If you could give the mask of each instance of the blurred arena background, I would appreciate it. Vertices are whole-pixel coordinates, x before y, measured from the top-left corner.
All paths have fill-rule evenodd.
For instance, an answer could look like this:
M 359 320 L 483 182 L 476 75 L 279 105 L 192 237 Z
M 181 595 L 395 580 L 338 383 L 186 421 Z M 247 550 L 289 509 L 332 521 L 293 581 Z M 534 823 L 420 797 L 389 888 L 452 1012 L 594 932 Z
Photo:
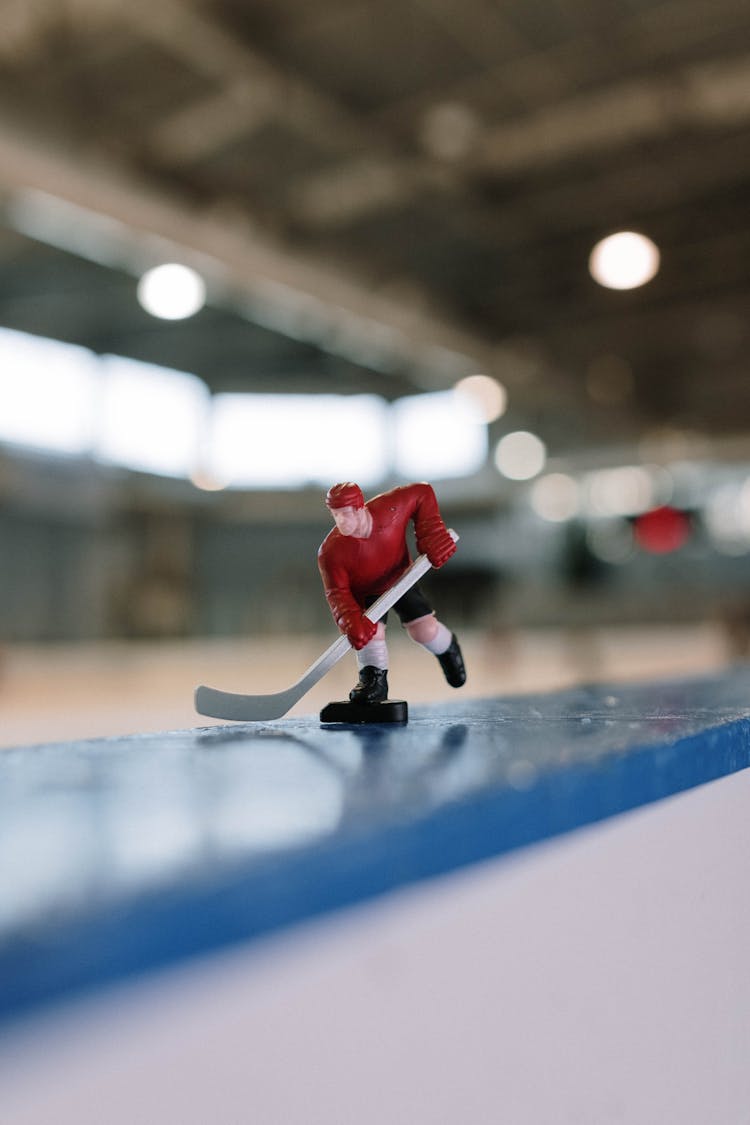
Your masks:
M 333 627 L 316 572 L 315 552 L 329 525 L 322 494 L 334 480 L 356 479 L 369 495 L 406 480 L 429 479 L 461 541 L 459 553 L 433 584 L 440 613 L 465 639 L 472 694 L 550 689 L 583 680 L 686 674 L 747 658 L 750 629 L 750 8 L 739 0 L 178 0 L 6 0 L 0 6 L 0 745 L 195 725 L 191 687 L 200 681 L 247 692 L 286 687 L 331 640 Z M 404 639 L 393 646 L 393 692 L 416 702 L 448 695 L 430 663 Z M 297 708 L 306 713 L 352 685 L 349 662 Z

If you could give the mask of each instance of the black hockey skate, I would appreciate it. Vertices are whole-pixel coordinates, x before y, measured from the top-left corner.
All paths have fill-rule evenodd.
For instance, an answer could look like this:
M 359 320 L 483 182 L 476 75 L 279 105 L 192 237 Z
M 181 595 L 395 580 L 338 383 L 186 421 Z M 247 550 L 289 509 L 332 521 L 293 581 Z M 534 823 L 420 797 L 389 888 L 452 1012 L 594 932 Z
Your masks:
M 383 670 L 372 666 L 365 666 L 360 671 L 360 678 L 357 684 L 349 693 L 349 699 L 352 703 L 365 704 L 379 703 L 387 700 L 388 692 L 387 670 Z
M 455 688 L 461 687 L 466 681 L 467 676 L 461 650 L 455 634 L 453 634 L 448 649 L 437 657 L 443 671 L 445 678 L 449 685 Z
M 322 724 L 376 724 L 389 723 L 402 725 L 408 721 L 408 707 L 405 700 L 388 700 L 387 671 L 371 666 L 366 666 L 360 670 L 360 680 L 349 694 L 349 700 L 329 703 L 321 712 L 320 716 Z

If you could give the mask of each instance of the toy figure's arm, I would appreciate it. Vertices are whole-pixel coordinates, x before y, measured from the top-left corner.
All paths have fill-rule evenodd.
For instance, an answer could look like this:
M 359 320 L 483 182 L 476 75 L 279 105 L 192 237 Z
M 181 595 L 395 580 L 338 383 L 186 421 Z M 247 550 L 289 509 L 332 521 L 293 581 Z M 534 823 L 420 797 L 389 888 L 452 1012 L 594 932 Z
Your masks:
M 332 565 L 319 553 L 318 564 L 324 588 L 325 596 L 337 625 L 346 636 L 354 648 L 360 651 L 375 635 L 377 625 L 366 616 L 351 592 L 348 575 L 343 567 Z
M 415 491 L 415 506 L 413 514 L 416 536 L 417 548 L 420 553 L 426 554 L 433 567 L 439 568 L 456 552 L 456 544 L 449 532 L 440 514 L 435 493 L 431 486 L 425 483 L 412 486 Z

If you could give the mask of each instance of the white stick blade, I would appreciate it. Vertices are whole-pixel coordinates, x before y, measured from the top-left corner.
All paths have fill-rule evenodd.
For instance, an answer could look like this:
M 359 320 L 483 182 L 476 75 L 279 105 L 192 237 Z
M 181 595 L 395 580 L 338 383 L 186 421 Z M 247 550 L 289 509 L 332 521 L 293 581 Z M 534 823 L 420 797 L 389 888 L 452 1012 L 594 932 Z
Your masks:
M 250 696 L 222 691 L 202 685 L 195 690 L 195 710 L 202 715 L 232 721 L 267 721 L 283 717 L 296 701 L 294 692 L 284 692 L 268 695 Z

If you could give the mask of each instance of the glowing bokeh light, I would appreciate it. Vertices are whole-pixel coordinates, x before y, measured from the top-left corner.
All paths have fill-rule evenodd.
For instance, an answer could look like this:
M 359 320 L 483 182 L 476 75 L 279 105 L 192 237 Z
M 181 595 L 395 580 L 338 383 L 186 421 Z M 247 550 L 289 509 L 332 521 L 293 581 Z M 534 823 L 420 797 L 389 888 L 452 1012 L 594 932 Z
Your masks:
M 200 275 L 189 267 L 175 263 L 168 263 L 149 270 L 140 279 L 137 289 L 138 302 L 149 314 L 160 319 L 173 320 L 185 319 L 197 313 L 205 304 L 206 294 L 206 286 Z
M 550 522 L 564 522 L 575 516 L 580 508 L 580 491 L 577 482 L 567 474 L 559 473 L 551 473 L 538 479 L 532 487 L 530 497 L 531 506 L 539 517 Z
M 641 548 L 649 553 L 658 555 L 672 553 L 685 545 L 691 535 L 691 521 L 687 514 L 668 505 L 664 505 L 644 513 L 635 518 L 633 527 L 635 539 Z
M 481 374 L 466 376 L 455 384 L 454 391 L 458 394 L 467 397 L 479 407 L 486 422 L 491 423 L 503 415 L 507 407 L 507 393 L 505 387 L 495 379 L 489 376 Z
M 178 477 L 188 477 L 195 467 L 209 407 L 208 389 L 202 381 L 193 375 L 114 356 L 107 356 L 102 359 L 103 374 L 98 436 L 96 452 L 100 459 L 139 471 Z
M 527 431 L 516 431 L 506 435 L 498 442 L 495 452 L 495 464 L 501 474 L 512 480 L 530 480 L 541 472 L 546 462 L 546 449 L 544 443 L 535 435 Z
M 631 231 L 623 231 L 605 238 L 594 246 L 589 259 L 589 269 L 592 276 L 600 285 L 610 289 L 625 290 L 636 288 L 647 283 L 657 274 L 660 264 L 660 253 L 656 245 L 644 235 Z
M 487 454 L 487 430 L 482 413 L 473 400 L 452 391 L 404 397 L 392 405 L 392 428 L 394 447 L 394 463 L 397 474 L 407 479 L 442 479 L 469 475 L 479 470 L 485 462 Z
M 0 328 L 0 440 L 63 454 L 79 454 L 89 451 L 93 439 L 98 371 L 95 356 L 86 349 L 53 340 Z
M 654 482 L 649 471 L 640 466 L 624 466 L 615 468 L 599 470 L 588 475 L 585 481 L 587 507 L 591 514 L 602 516 L 626 516 L 639 514 L 653 506 L 656 498 Z
M 750 477 L 742 481 L 731 481 L 723 483 L 713 490 L 706 503 L 703 513 L 703 520 L 716 550 L 725 555 L 740 556 L 750 552 Z
M 222 394 L 214 397 L 210 446 L 205 471 L 211 480 L 226 481 L 231 487 L 292 488 L 314 484 L 327 485 L 342 479 L 355 479 L 363 486 L 381 482 L 387 471 L 387 404 L 377 396 Z

